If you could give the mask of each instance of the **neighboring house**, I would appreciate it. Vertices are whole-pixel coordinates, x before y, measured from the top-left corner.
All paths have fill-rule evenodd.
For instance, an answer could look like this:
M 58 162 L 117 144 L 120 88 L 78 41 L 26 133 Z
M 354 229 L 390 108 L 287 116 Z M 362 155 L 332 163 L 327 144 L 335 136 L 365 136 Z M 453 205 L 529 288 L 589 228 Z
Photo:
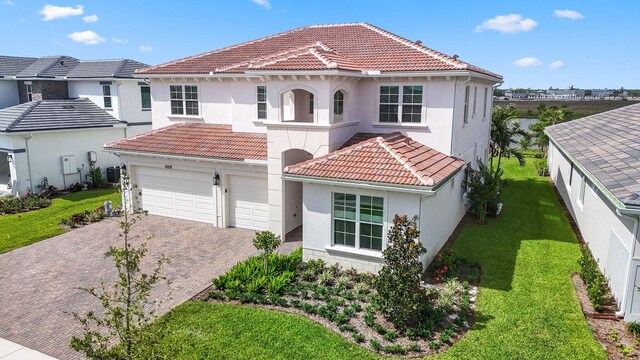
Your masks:
M 550 174 L 557 188 L 595 258 L 599 260 L 600 268 L 608 279 L 610 288 L 619 306 L 618 315 L 629 321 L 640 321 L 640 252 L 638 226 L 640 215 L 640 105 L 633 105 L 549 127 L 545 130 L 550 139 L 548 158 Z
M 131 136 L 151 130 L 151 97 L 149 85 L 132 76 L 136 69 L 148 65 L 129 59 L 105 60 L 81 60 L 68 56 L 54 56 L 35 58 L 0 56 L 0 108 L 3 108 L 31 101 L 76 98 L 88 98 L 118 120 L 126 121 L 128 125 L 127 135 Z
M 270 230 L 287 238 L 302 234 L 304 259 L 320 258 L 369 271 L 377 271 L 382 263 L 381 251 L 386 247 L 386 236 L 395 214 L 418 215 L 421 229 L 420 241 L 429 249 L 423 263 L 428 263 L 443 245 L 465 213 L 465 163 L 475 168 L 477 159 L 487 161 L 493 87 L 502 77 L 441 53 L 366 23 L 305 27 L 136 71 L 136 76 L 151 83 L 154 131 L 105 145 L 105 149 L 119 155 L 142 194 L 137 205 L 153 214 L 207 222 L 219 227 L 231 226 L 259 230 Z
M 64 188 L 72 184 L 86 182 L 90 166 L 106 167 L 119 164 L 118 158 L 111 154 L 101 151 L 104 143 L 124 138 L 127 124 L 119 121 L 89 100 L 85 98 L 61 100 L 36 100 L 0 110 L 0 192 L 24 195 L 28 192 L 41 192 L 46 184 Z

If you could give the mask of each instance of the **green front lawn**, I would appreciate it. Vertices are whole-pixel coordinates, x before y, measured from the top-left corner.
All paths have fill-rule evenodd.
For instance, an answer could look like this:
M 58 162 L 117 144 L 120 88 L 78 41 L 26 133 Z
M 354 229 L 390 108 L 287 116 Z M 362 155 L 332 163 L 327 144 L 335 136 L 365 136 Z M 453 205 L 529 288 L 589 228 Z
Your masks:
M 82 212 L 86 210 L 92 210 L 100 206 L 106 201 L 112 201 L 115 208 L 120 202 L 120 193 L 115 189 L 85 191 L 69 194 L 52 200 L 52 204 L 46 208 L 24 213 L 0 216 L 0 254 L 64 233 L 64 229 L 60 228 L 59 223 L 63 218 L 67 218 L 73 214 Z
M 507 162 L 505 172 L 510 182 L 503 195 L 504 209 L 499 219 L 490 219 L 488 224 L 483 226 L 471 224 L 465 226 L 454 246 L 454 251 L 468 260 L 480 262 L 483 271 L 477 303 L 476 322 L 463 339 L 438 357 L 455 359 L 466 358 L 504 359 L 519 358 L 525 359 L 562 358 L 583 359 L 606 359 L 606 353 L 593 337 L 580 309 L 570 277 L 571 272 L 579 269 L 576 262 L 580 254 L 576 238 L 547 180 L 535 176 L 531 167 L 519 168 L 512 159 Z M 178 348 L 177 358 L 372 358 L 373 354 L 362 349 L 304 318 L 271 311 L 228 305 L 189 302 L 176 308 L 165 318 L 169 327 L 169 335 L 164 339 L 163 348 Z

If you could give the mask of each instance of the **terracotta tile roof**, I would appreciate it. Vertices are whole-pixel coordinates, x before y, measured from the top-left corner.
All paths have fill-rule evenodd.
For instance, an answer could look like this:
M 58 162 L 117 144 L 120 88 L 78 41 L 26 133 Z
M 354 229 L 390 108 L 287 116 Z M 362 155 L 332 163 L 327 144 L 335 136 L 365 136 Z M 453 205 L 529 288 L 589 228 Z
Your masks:
M 170 126 L 129 138 L 109 143 L 104 145 L 105 149 L 115 151 L 119 150 L 124 151 L 206 158 L 241 160 L 249 159 L 254 160 L 267 160 L 267 134 L 233 132 L 230 125 L 191 123 L 184 123 Z
M 366 23 L 355 23 L 351 24 L 319 25 L 304 27 L 201 54 L 138 70 L 140 74 L 198 74 L 221 73 L 242 73 L 249 70 L 318 70 L 337 69 L 351 71 L 375 71 L 390 72 L 413 71 L 469 70 L 500 78 L 501 76 L 449 56 Z
M 432 187 L 465 165 L 463 161 L 446 155 L 415 141 L 397 132 L 374 137 L 368 139 L 340 149 L 324 156 L 286 167 L 284 171 L 286 174 L 354 181 L 361 181 L 390 184 Z M 357 134 L 346 143 L 354 143 L 357 139 L 366 138 L 369 134 Z

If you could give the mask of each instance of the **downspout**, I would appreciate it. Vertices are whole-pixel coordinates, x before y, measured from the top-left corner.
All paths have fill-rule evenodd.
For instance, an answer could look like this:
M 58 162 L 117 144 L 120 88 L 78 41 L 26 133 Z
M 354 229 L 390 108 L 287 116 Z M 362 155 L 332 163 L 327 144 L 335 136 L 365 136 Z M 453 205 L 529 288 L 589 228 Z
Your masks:
M 29 139 L 33 138 L 33 134 L 31 134 L 25 137 L 25 146 L 27 158 L 27 162 L 29 178 L 29 192 L 32 193 L 33 191 L 32 174 L 30 160 Z
M 452 114 L 451 140 L 449 156 L 454 156 L 453 151 L 453 144 L 455 125 L 455 119 L 456 111 L 455 113 L 456 105 L 456 100 L 457 86 L 460 84 L 465 84 L 469 82 L 472 78 L 471 76 L 468 76 L 466 80 L 458 81 L 457 79 L 454 84 L 454 88 Z
M 632 247 L 627 266 L 627 271 L 625 277 L 625 283 L 624 292 L 622 298 L 622 303 L 619 310 L 615 314 L 617 317 L 622 318 L 624 317 L 626 310 L 627 295 L 629 286 L 628 285 L 630 272 L 635 252 L 636 246 L 638 239 L 638 231 L 640 220 L 640 214 L 636 214 L 636 216 L 632 216 L 627 214 L 623 214 L 620 209 L 616 209 L 616 214 L 621 217 L 625 217 L 630 219 L 634 222 L 632 233 Z

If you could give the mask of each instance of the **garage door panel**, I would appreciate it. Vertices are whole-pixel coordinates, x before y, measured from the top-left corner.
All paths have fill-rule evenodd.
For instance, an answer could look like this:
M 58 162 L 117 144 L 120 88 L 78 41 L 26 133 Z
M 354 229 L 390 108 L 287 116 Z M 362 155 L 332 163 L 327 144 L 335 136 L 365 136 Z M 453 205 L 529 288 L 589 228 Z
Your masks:
M 231 226 L 259 230 L 264 230 L 268 229 L 268 203 L 267 182 L 266 178 L 260 178 L 237 176 L 231 176 L 229 180 L 230 188 L 230 198 Z
M 199 172 L 136 166 L 134 172 L 135 176 L 134 180 L 142 194 L 141 198 L 142 208 L 152 214 L 190 220 L 215 223 L 215 200 L 213 194 L 213 179 L 211 174 L 204 172 Z

